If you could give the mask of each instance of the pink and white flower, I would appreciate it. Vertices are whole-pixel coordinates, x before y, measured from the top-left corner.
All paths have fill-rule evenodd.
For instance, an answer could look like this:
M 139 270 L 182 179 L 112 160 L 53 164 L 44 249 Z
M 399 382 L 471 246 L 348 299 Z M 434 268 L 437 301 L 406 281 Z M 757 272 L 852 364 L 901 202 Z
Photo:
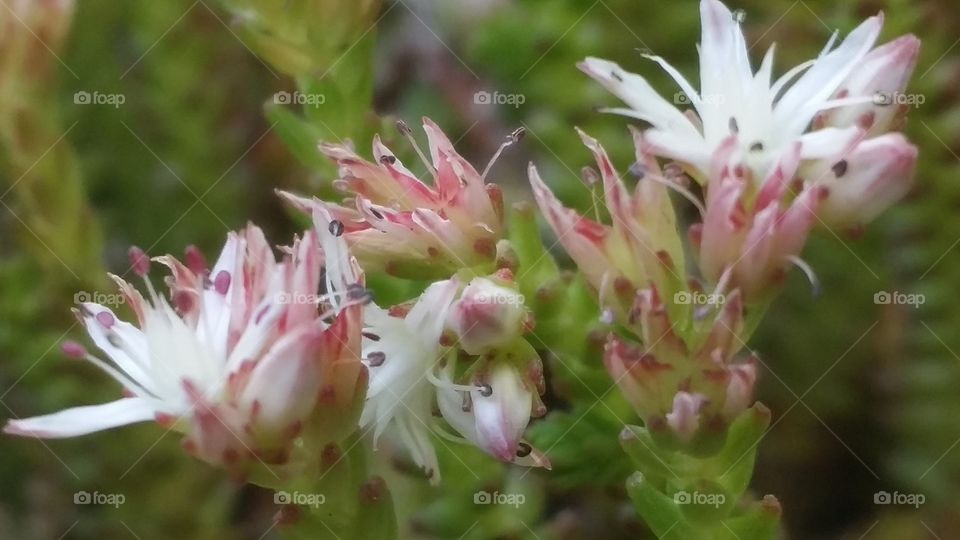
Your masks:
M 475 445 L 501 460 L 526 466 L 548 466 L 546 458 L 520 439 L 532 413 L 542 411 L 542 402 L 531 392 L 543 390 L 542 380 L 519 379 L 520 372 L 515 370 L 472 368 L 468 385 L 455 383 L 455 368 L 460 344 L 445 334 L 452 313 L 464 309 L 462 302 L 475 302 L 471 292 L 464 299 L 460 280 L 454 278 L 432 283 L 414 303 L 385 310 L 372 305 L 368 308 L 365 322 L 363 356 L 370 373 L 370 385 L 360 426 L 374 429 L 374 444 L 391 424 L 415 463 L 425 470 L 432 483 L 439 483 L 440 471 L 432 438 L 434 434 L 457 442 Z M 439 408 L 442 419 L 459 433 L 460 437 L 449 434 L 433 414 L 435 403 Z M 465 290 L 492 292 L 488 285 L 472 282 Z M 542 369 L 526 370 L 529 375 L 542 374 Z M 486 346 L 490 343 L 476 336 Z M 474 339 L 467 330 L 467 339 Z M 456 400 L 456 407 L 449 406 Z
M 765 178 L 784 152 L 792 152 L 795 143 L 800 142 L 801 159 L 819 159 L 824 150 L 850 146 L 851 142 L 861 137 L 861 128 L 848 120 L 849 113 L 860 119 L 864 108 L 873 106 L 876 91 L 901 89 L 915 62 L 916 39 L 908 36 L 872 51 L 883 22 L 882 13 L 867 19 L 834 48 L 835 35 L 818 57 L 792 68 L 777 80 L 772 80 L 774 46 L 768 50 L 756 73 L 750 64 L 747 44 L 737 18 L 719 0 L 701 0 L 702 34 L 699 48 L 700 66 L 700 91 L 661 57 L 651 56 L 676 82 L 696 114 L 686 114 L 656 92 L 643 77 L 625 71 L 614 62 L 588 57 L 579 67 L 624 101 L 628 107 L 608 110 L 648 122 L 652 126 L 644 134 L 656 154 L 681 162 L 700 183 L 708 183 L 711 162 L 716 151 L 731 135 L 735 136 L 738 148 L 758 178 Z M 888 124 L 887 113 L 879 114 L 867 129 Z M 810 130 L 812 120 L 826 111 L 827 116 Z
M 446 278 L 461 268 L 492 266 L 503 227 L 503 202 L 499 186 L 485 181 L 485 177 L 456 152 L 451 142 L 435 123 L 425 118 L 423 127 L 428 137 L 431 161 L 424 164 L 433 178 L 432 185 L 422 182 L 375 136 L 373 143 L 374 162 L 365 161 L 348 146 L 322 143 L 319 149 L 339 166 L 340 176 L 333 186 L 349 195 L 343 205 L 308 199 L 287 193 L 280 194 L 295 207 L 309 213 L 317 206 L 326 208 L 345 225 L 345 237 L 366 271 L 381 270 L 393 275 L 412 278 L 437 277 Z
M 75 312 L 105 359 L 89 353 L 75 342 L 64 346 L 69 355 L 92 362 L 121 384 L 126 397 L 106 404 L 79 407 L 44 416 L 10 421 L 4 430 L 10 434 L 48 438 L 72 437 L 152 419 L 185 435 L 184 448 L 202 460 L 242 471 L 250 465 L 287 463 L 295 438 L 311 434 L 316 425 L 332 425 L 324 415 L 336 415 L 349 424 L 350 410 L 364 391 L 366 373 L 359 359 L 363 303 L 367 300 L 358 269 L 350 258 L 344 241 L 326 231 L 338 228 L 319 210 L 317 232 L 309 231 L 277 262 L 260 229 L 252 225 L 230 234 L 216 264 L 209 269 L 196 248 L 188 249 L 185 264 L 169 255 L 155 259 L 170 269 L 170 300 L 156 293 L 147 277 L 151 262 L 141 250 L 131 249 L 133 268 L 143 278 L 149 294 L 147 300 L 125 280 L 113 275 L 136 317 L 136 325 L 121 320 L 106 306 L 84 302 Z M 319 298 L 321 268 L 325 266 L 327 294 Z
M 428 287 L 412 307 L 388 311 L 371 304 L 366 315 L 363 347 L 364 359 L 371 375 L 366 404 L 360 422 L 361 427 L 373 426 L 374 446 L 382 434 L 391 423 L 416 464 L 425 470 L 432 482 L 437 483 L 440 477 L 438 461 L 431 439 L 431 432 L 434 421 L 432 411 L 436 393 L 429 376 L 444 355 L 441 340 L 447 315 L 459 289 L 459 283 L 452 279 L 434 283 Z

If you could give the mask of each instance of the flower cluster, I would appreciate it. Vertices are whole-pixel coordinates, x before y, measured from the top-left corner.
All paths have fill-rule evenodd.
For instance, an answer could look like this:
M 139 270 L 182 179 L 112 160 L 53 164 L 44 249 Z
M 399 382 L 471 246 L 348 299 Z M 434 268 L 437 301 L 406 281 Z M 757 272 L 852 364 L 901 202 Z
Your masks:
M 882 14 L 867 19 L 834 49 L 832 39 L 820 56 L 786 72 L 782 77 L 772 82 L 774 47 L 769 49 L 756 73 L 750 66 L 746 42 L 736 17 L 718 0 L 701 1 L 700 86 L 699 92 L 674 68 L 660 57 L 649 57 L 674 78 L 695 109 L 683 113 L 655 92 L 642 77 L 626 72 L 612 62 L 588 57 L 579 67 L 623 100 L 629 108 L 609 109 L 650 123 L 641 138 L 649 151 L 665 159 L 675 160 L 705 190 L 707 206 L 702 226 L 693 231 L 706 278 L 715 282 L 729 269 L 735 283 L 751 295 L 777 280 L 800 251 L 811 228 L 815 225 L 856 230 L 906 194 L 912 180 L 917 150 L 901 134 L 888 132 L 902 124 L 908 106 L 893 98 L 902 95 L 916 63 L 920 42 L 913 36 L 905 36 L 873 49 L 882 25 Z
M 347 194 L 344 205 L 308 199 L 287 193 L 280 194 L 296 208 L 311 214 L 313 206 L 326 208 L 345 225 L 345 237 L 366 271 L 381 271 L 404 278 L 443 277 L 463 268 L 476 267 L 489 269 L 495 260 L 497 243 L 503 232 L 503 195 L 496 184 L 487 183 L 471 164 L 460 156 L 444 133 L 430 119 L 424 119 L 424 129 L 428 137 L 431 160 L 423 159 L 425 166 L 433 178 L 432 186 L 421 182 L 376 136 L 373 143 L 373 153 L 376 163 L 366 161 L 345 145 L 321 144 L 319 149 L 337 164 L 340 176 L 332 185 Z M 400 131 L 412 137 L 406 125 L 401 123 Z
M 530 419 L 546 414 L 544 366 L 527 339 L 536 322 L 515 273 L 521 260 L 508 239 L 501 190 L 461 156 L 438 126 L 424 119 L 430 158 L 416 144 L 411 129 L 399 123 L 433 181 L 424 183 L 375 137 L 372 162 L 360 157 L 349 145 L 321 144 L 319 150 L 335 162 L 339 172 L 333 186 L 345 194 L 337 203 L 280 192 L 289 205 L 311 217 L 312 226 L 277 258 L 260 229 L 252 225 L 231 235 L 212 269 L 194 247 L 182 262 L 170 255 L 153 259 L 169 269 L 166 295 L 159 294 L 148 279 L 152 260 L 139 249 L 131 249 L 132 270 L 144 280 L 147 297 L 121 278 L 114 276 L 137 322 L 126 323 L 104 305 L 84 303 L 76 315 L 105 359 L 70 341 L 63 347 L 68 356 L 92 362 L 122 385 L 126 397 L 111 402 L 8 423 L 8 434 L 66 438 L 151 419 L 185 435 L 184 445 L 191 454 L 244 476 L 275 466 L 292 473 L 359 428 L 371 432 L 375 447 L 385 433 L 397 439 L 433 482 L 440 478 L 436 438 L 474 445 L 502 462 L 548 468 L 550 461 L 524 438 Z M 700 91 L 663 59 L 652 56 L 678 83 L 695 110 L 682 112 L 657 94 L 644 79 L 606 61 L 588 57 L 580 67 L 623 100 L 629 108 L 613 110 L 650 124 L 631 131 L 636 152 L 631 190 L 598 141 L 579 131 L 600 170 L 588 176 L 599 182 L 610 223 L 590 219 L 562 205 L 531 164 L 529 171 L 533 194 L 543 216 L 598 297 L 609 332 L 603 362 L 652 435 L 671 448 L 710 449 L 752 402 L 756 359 L 739 357 L 757 320 L 794 265 L 814 275 L 800 257 L 814 227 L 859 229 L 907 192 L 917 151 L 899 132 L 907 111 L 898 100 L 917 61 L 918 40 L 908 35 L 874 49 L 883 16 L 870 17 L 839 44 L 772 82 L 773 48 L 754 73 L 737 19 L 718 0 L 701 0 Z M 413 298 L 395 305 L 377 305 L 363 272 L 388 274 L 388 284 L 404 283 Z M 692 203 L 700 217 L 684 224 L 671 199 L 676 193 Z M 519 140 L 519 130 L 500 149 Z
M 338 162 L 342 176 L 334 185 L 350 193 L 353 208 L 281 192 L 283 198 L 310 216 L 314 225 L 277 262 L 261 231 L 253 225 L 230 235 L 217 264 L 210 270 L 195 247 L 188 250 L 185 263 L 166 255 L 155 260 L 170 268 L 169 295 L 159 296 L 147 278 L 151 259 L 134 247 L 131 267 L 144 279 L 149 299 L 119 277 L 114 277 L 137 319 L 137 326 L 122 321 L 107 307 L 86 302 L 76 311 L 92 339 L 109 359 L 103 360 L 72 341 L 64 349 L 71 356 L 89 360 L 121 383 L 128 397 L 103 405 L 79 408 L 8 423 L 7 433 L 43 437 L 69 437 L 150 419 L 186 434 L 184 448 L 201 459 L 244 475 L 270 467 L 302 466 L 326 444 L 339 442 L 358 427 L 372 431 L 375 444 L 389 425 L 433 482 L 440 479 L 433 435 L 474 445 L 502 461 L 531 466 L 550 466 L 546 457 L 522 438 L 531 417 L 545 414 L 543 370 L 538 355 L 523 337 L 534 323 L 509 269 L 493 270 L 504 219 L 499 191 L 462 158 L 435 124 L 425 119 L 432 159 L 433 186 L 420 182 L 376 138 L 374 148 L 377 164 L 366 162 L 344 146 L 322 144 L 319 149 Z M 441 276 L 412 301 L 384 308 L 376 305 L 364 284 L 362 269 L 409 277 Z
M 320 150 L 337 164 L 341 175 L 333 185 L 347 194 L 345 205 L 280 193 L 295 208 L 305 212 L 328 211 L 342 223 L 344 237 L 364 268 L 407 279 L 436 279 L 413 301 L 386 309 L 373 305 L 367 308 L 364 319 L 363 358 L 370 371 L 370 385 L 360 427 L 373 429 L 375 442 L 391 424 L 416 464 L 435 482 L 441 479 L 431 434 L 475 445 L 503 461 L 534 466 L 549 466 L 545 457 L 522 438 L 531 417 L 546 412 L 538 396 L 545 391 L 539 357 L 522 336 L 532 325 L 532 318 L 507 269 L 494 272 L 499 248 L 503 246 L 504 216 L 501 190 L 457 153 L 447 136 L 430 119 L 424 119 L 430 158 L 421 151 L 405 123 L 397 123 L 401 133 L 410 140 L 433 182 L 423 183 L 376 137 L 372 146 L 375 163 L 366 161 L 345 145 L 321 144 Z M 514 132 L 504 146 L 519 138 Z M 433 415 L 438 409 L 441 423 Z
M 183 445 L 189 453 L 242 474 L 261 467 L 282 466 L 290 461 L 295 439 L 316 443 L 305 447 L 314 449 L 352 430 L 368 379 L 360 357 L 363 305 L 367 299 L 358 267 L 349 257 L 345 244 L 321 226 L 297 239 L 278 263 L 260 228 L 252 226 L 230 234 L 217 262 L 210 269 L 197 248 L 188 248 L 184 263 L 169 255 L 155 260 L 169 268 L 169 297 L 158 295 L 148 278 L 152 260 L 140 249 L 131 248 L 131 269 L 145 280 L 148 299 L 119 276 L 113 276 L 136 318 L 136 325 L 121 320 L 106 306 L 83 302 L 75 312 L 105 359 L 90 353 L 81 345 L 70 341 L 63 346 L 67 356 L 90 361 L 120 383 L 126 397 L 106 404 L 74 408 L 45 416 L 9 422 L 7 433 L 51 438 L 75 436 L 151 419 L 170 429 L 186 433 Z M 326 269 L 326 294 L 318 298 L 322 267 Z M 328 219 L 318 211 L 318 223 Z
M 857 230 L 903 196 L 911 185 L 917 152 L 901 133 L 890 132 L 905 121 L 906 106 L 891 98 L 903 93 L 916 62 L 920 41 L 908 35 L 874 49 L 883 21 L 882 13 L 865 21 L 833 49 L 834 39 L 817 58 L 788 71 L 772 82 L 773 48 L 768 51 L 758 72 L 751 68 L 745 39 L 735 16 L 718 0 L 701 0 L 700 91 L 662 58 L 651 56 L 678 84 L 695 110 L 683 112 L 655 92 L 646 80 L 606 60 L 587 58 L 579 67 L 624 101 L 628 108 L 608 109 L 649 123 L 645 130 L 634 130 L 636 187 L 632 195 L 598 142 L 580 133 L 596 159 L 611 224 L 599 223 L 561 205 L 532 166 L 530 179 L 537 202 L 559 240 L 598 293 L 602 306 L 643 344 L 636 347 L 612 336 L 605 352 L 608 370 L 649 426 L 667 428 L 678 441 L 690 442 L 704 425 L 720 430 L 750 404 L 755 371 L 752 362 L 734 362 L 754 326 L 743 323 L 747 307 L 760 312 L 775 294 L 790 268 L 797 265 L 814 281 L 813 270 L 800 258 L 808 236 L 816 226 Z M 689 252 L 693 254 L 697 275 L 687 276 L 679 224 L 667 194 L 673 190 L 694 203 L 701 217 L 688 228 Z M 670 162 L 663 169 L 657 159 Z

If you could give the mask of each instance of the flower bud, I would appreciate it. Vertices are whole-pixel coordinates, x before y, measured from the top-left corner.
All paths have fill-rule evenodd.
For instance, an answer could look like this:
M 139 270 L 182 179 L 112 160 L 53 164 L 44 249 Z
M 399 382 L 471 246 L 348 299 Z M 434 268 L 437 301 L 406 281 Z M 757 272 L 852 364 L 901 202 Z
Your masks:
M 536 398 L 534 386 L 513 363 L 505 361 L 496 360 L 483 367 L 471 381 L 475 388 L 466 395 L 451 385 L 452 369 L 441 374 L 442 384 L 438 387 L 437 400 L 443 419 L 469 442 L 502 461 L 528 466 L 549 467 L 549 462 L 546 457 L 523 440 L 523 434 L 529 422 Z
M 450 312 L 448 324 L 459 337 L 459 345 L 469 354 L 478 355 L 495 348 L 507 345 L 518 338 L 523 334 L 528 313 L 524 303 L 524 297 L 511 282 L 481 277 L 471 280 Z
M 494 367 L 482 383 L 481 390 L 472 393 L 474 415 L 479 446 L 489 453 L 505 461 L 511 461 L 517 457 L 518 446 L 529 421 L 533 399 L 532 392 L 524 383 L 518 371 L 504 362 Z
M 828 109 L 815 121 L 818 127 L 839 127 L 858 126 L 866 131 L 869 138 L 900 128 L 908 108 L 922 103 L 922 96 L 906 96 L 904 91 L 916 65 L 921 41 L 912 35 L 905 35 L 870 51 L 844 81 L 834 96 L 835 99 L 869 98 L 870 102 Z
M 902 134 L 890 133 L 859 142 L 851 151 L 817 161 L 804 168 L 804 177 L 828 188 L 827 196 L 818 209 L 817 216 L 829 227 L 856 227 L 868 223 L 906 194 L 912 185 L 917 157 L 917 148 L 908 142 Z
M 592 286 L 599 291 L 601 306 L 623 316 L 635 290 L 653 281 L 662 292 L 672 291 L 681 280 L 680 275 L 684 266 L 684 257 L 667 186 L 674 186 L 673 181 L 665 178 L 642 135 L 635 131 L 636 164 L 633 169 L 640 178 L 634 191 L 630 193 L 604 150 L 596 140 L 580 131 L 581 139 L 594 155 L 602 181 L 605 206 L 611 217 L 610 225 L 595 221 L 563 206 L 542 180 L 533 165 L 528 171 L 535 198 L 546 220 L 567 252 Z

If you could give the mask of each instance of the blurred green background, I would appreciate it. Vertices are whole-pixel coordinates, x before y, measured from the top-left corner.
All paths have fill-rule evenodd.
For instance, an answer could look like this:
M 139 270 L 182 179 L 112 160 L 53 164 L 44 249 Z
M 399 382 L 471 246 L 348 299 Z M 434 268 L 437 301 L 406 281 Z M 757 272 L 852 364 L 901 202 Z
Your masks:
M 512 129 L 526 126 L 528 137 L 496 164 L 491 175 L 513 201 L 527 198 L 526 163 L 532 160 L 567 202 L 587 206 L 578 170 L 592 161 L 571 128 L 578 125 L 602 141 L 623 170 L 633 159 L 625 120 L 593 111 L 615 100 L 573 66 L 586 55 L 606 57 L 647 76 L 667 96 L 677 90 L 639 51 L 655 51 L 691 77 L 696 74 L 697 4 L 694 0 L 545 0 L 264 1 L 167 0 L 159 3 L 80 0 L 73 13 L 31 15 L 30 6 L 57 11 L 70 2 L 3 0 L 0 9 L 0 176 L 0 416 L 16 418 L 113 398 L 119 390 L 92 367 L 64 360 L 57 349 L 63 338 L 83 339 L 69 311 L 76 294 L 110 295 L 104 271 L 127 274 L 126 248 L 134 243 L 154 254 L 175 253 L 194 243 L 213 257 L 227 232 L 252 219 L 279 245 L 301 227 L 272 194 L 277 187 L 321 194 L 334 171 L 312 152 L 315 139 L 353 139 L 366 154 L 371 133 L 384 127 L 386 139 L 398 138 L 376 115 L 403 118 L 413 125 L 425 114 L 440 123 L 469 159 L 482 166 Z M 924 43 L 910 91 L 926 98 L 912 113 L 906 131 L 922 151 L 916 190 L 858 238 L 820 233 L 805 252 L 824 286 L 815 298 L 802 277 L 794 274 L 751 346 L 764 362 L 758 397 L 774 411 L 773 426 L 763 443 L 754 483 L 756 494 L 775 493 L 785 508 L 785 534 L 791 538 L 956 538 L 960 527 L 960 390 L 960 306 L 954 285 L 960 278 L 960 109 L 955 98 L 960 81 L 959 12 L 952 1 L 737 0 L 755 61 L 776 40 L 779 72 L 818 53 L 834 28 L 844 32 L 881 8 L 887 16 L 882 41 L 913 31 Z M 151 424 L 71 440 L 42 442 L 4 437 L 0 445 L 0 538 L 258 539 L 275 537 L 271 493 L 231 483 L 224 475 L 182 455 L 177 438 Z M 617 419 L 595 414 L 582 423 L 553 387 L 554 414 L 539 423 L 544 437 L 560 433 L 549 446 L 555 472 L 508 471 L 472 450 L 441 446 L 445 483 L 431 489 L 386 447 L 379 457 L 398 502 L 404 536 L 428 538 L 648 538 L 622 493 L 627 467 L 616 443 Z M 523 507 L 477 507 L 471 498 L 478 489 L 505 490 L 529 494 Z M 296 110 L 273 97 L 309 88 L 328 97 L 325 103 Z M 881 291 L 924 294 L 925 303 L 916 307 L 875 304 L 874 295 Z M 920 507 L 875 504 L 877 492 L 924 495 Z M 124 494 L 120 506 L 74 504 L 78 492 Z M 584 372 L 600 372 L 600 357 L 585 359 Z M 307 11 L 283 18 L 288 3 Z

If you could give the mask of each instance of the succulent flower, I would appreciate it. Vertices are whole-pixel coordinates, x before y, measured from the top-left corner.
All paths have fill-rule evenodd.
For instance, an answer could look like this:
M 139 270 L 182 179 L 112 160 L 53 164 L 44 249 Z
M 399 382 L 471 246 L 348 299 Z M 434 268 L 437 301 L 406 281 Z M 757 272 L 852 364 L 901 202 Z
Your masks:
M 365 322 L 363 352 L 370 374 L 370 383 L 365 407 L 360 421 L 361 427 L 373 426 L 375 447 L 380 435 L 392 423 L 415 463 L 423 468 L 433 482 L 438 482 L 440 477 L 436 453 L 430 438 L 433 424 L 432 408 L 435 397 L 435 389 L 429 376 L 444 354 L 440 342 L 448 312 L 459 288 L 457 280 L 446 280 L 431 284 L 414 304 L 389 311 L 373 305 L 369 307 Z
M 137 318 L 135 325 L 121 320 L 106 306 L 85 302 L 75 312 L 106 360 L 89 353 L 82 345 L 70 342 L 63 347 L 67 355 L 93 363 L 121 384 L 126 396 L 114 402 L 65 410 L 49 415 L 8 422 L 6 433 L 47 438 L 73 437 L 150 419 L 185 434 L 184 447 L 197 458 L 241 472 L 251 467 L 288 463 L 296 438 L 316 435 L 323 444 L 331 440 L 313 428 L 338 424 L 323 416 L 339 417 L 340 431 L 352 431 L 349 409 L 361 400 L 367 375 L 359 359 L 363 303 L 367 300 L 356 264 L 350 260 L 344 240 L 332 236 L 324 225 L 296 240 L 278 263 L 259 228 L 252 225 L 238 232 L 231 232 L 216 264 L 208 269 L 200 252 L 189 247 L 185 263 L 166 255 L 155 260 L 170 268 L 170 300 L 157 294 L 148 278 L 150 260 L 140 249 L 131 248 L 132 267 L 143 279 L 150 296 L 146 299 L 125 280 L 112 275 Z M 326 269 L 326 294 L 318 297 L 322 267 Z M 317 223 L 334 224 L 318 210 Z
M 341 177 L 333 183 L 335 187 L 348 194 L 344 206 L 285 193 L 280 194 L 296 208 L 309 212 L 316 206 L 325 207 L 344 224 L 346 240 L 366 271 L 383 271 L 396 276 L 421 279 L 425 277 L 446 278 L 462 268 L 492 267 L 496 257 L 496 245 L 503 232 L 503 203 L 500 187 L 486 182 L 483 175 L 457 153 L 449 139 L 431 120 L 423 119 L 429 143 L 431 160 L 423 162 L 433 178 L 432 186 L 424 183 L 405 167 L 377 136 L 373 140 L 374 163 L 365 160 L 344 145 L 321 144 L 320 150 L 337 163 Z M 401 130 L 408 135 L 410 130 L 403 124 Z
M 527 466 L 548 466 L 548 460 L 520 438 L 531 416 L 545 413 L 538 394 L 543 392 L 542 371 L 536 353 L 519 337 L 523 326 L 523 305 L 515 292 L 486 278 L 477 278 L 464 288 L 459 278 L 432 283 L 415 302 L 386 310 L 370 305 L 365 320 L 363 355 L 370 372 L 368 399 L 361 421 L 363 427 L 373 426 L 375 442 L 392 423 L 414 462 L 424 470 L 434 484 L 440 480 L 437 457 L 431 438 L 432 433 L 460 442 L 475 445 L 501 460 Z M 472 345 L 471 350 L 486 352 L 482 359 L 473 360 L 463 376 L 468 384 L 456 384 L 456 368 L 462 342 L 445 334 L 448 321 L 472 325 L 468 327 L 457 326 L 460 336 Z M 498 315 L 503 309 L 511 313 L 502 320 L 485 316 L 488 304 L 479 305 L 481 294 L 506 294 L 521 305 L 489 304 Z M 446 423 L 459 433 L 460 437 L 448 433 L 433 413 L 436 405 Z M 496 346 L 507 352 L 502 355 L 490 350 Z M 509 356 L 513 362 L 501 362 L 500 356 Z
M 859 127 L 848 125 L 847 114 L 863 115 L 859 107 L 873 105 L 876 92 L 897 90 L 912 67 L 915 60 L 914 42 L 908 36 L 871 52 L 882 25 L 882 13 L 867 19 L 834 48 L 835 35 L 817 58 L 790 69 L 776 81 L 772 81 L 774 46 L 768 50 L 757 72 L 750 65 L 747 45 L 737 17 L 718 0 L 701 0 L 702 37 L 699 46 L 700 68 L 699 92 L 672 66 L 660 57 L 650 56 L 675 80 L 683 94 L 678 94 L 672 103 L 658 94 L 643 77 L 625 71 L 613 62 L 589 57 L 579 67 L 624 101 L 628 108 L 608 109 L 652 124 L 644 134 L 656 154 L 681 162 L 700 183 L 710 182 L 709 173 L 714 154 L 730 135 L 735 135 L 738 149 L 748 158 L 745 162 L 759 178 L 767 176 L 783 152 L 792 152 L 794 143 L 801 142 L 801 159 L 820 159 L 823 150 L 846 146 L 859 137 Z M 812 121 L 820 113 L 833 110 L 850 112 L 827 113 L 838 117 L 809 129 Z M 691 104 L 696 114 L 686 115 L 676 107 L 680 103 Z M 884 115 L 877 118 L 877 127 L 889 121 Z

